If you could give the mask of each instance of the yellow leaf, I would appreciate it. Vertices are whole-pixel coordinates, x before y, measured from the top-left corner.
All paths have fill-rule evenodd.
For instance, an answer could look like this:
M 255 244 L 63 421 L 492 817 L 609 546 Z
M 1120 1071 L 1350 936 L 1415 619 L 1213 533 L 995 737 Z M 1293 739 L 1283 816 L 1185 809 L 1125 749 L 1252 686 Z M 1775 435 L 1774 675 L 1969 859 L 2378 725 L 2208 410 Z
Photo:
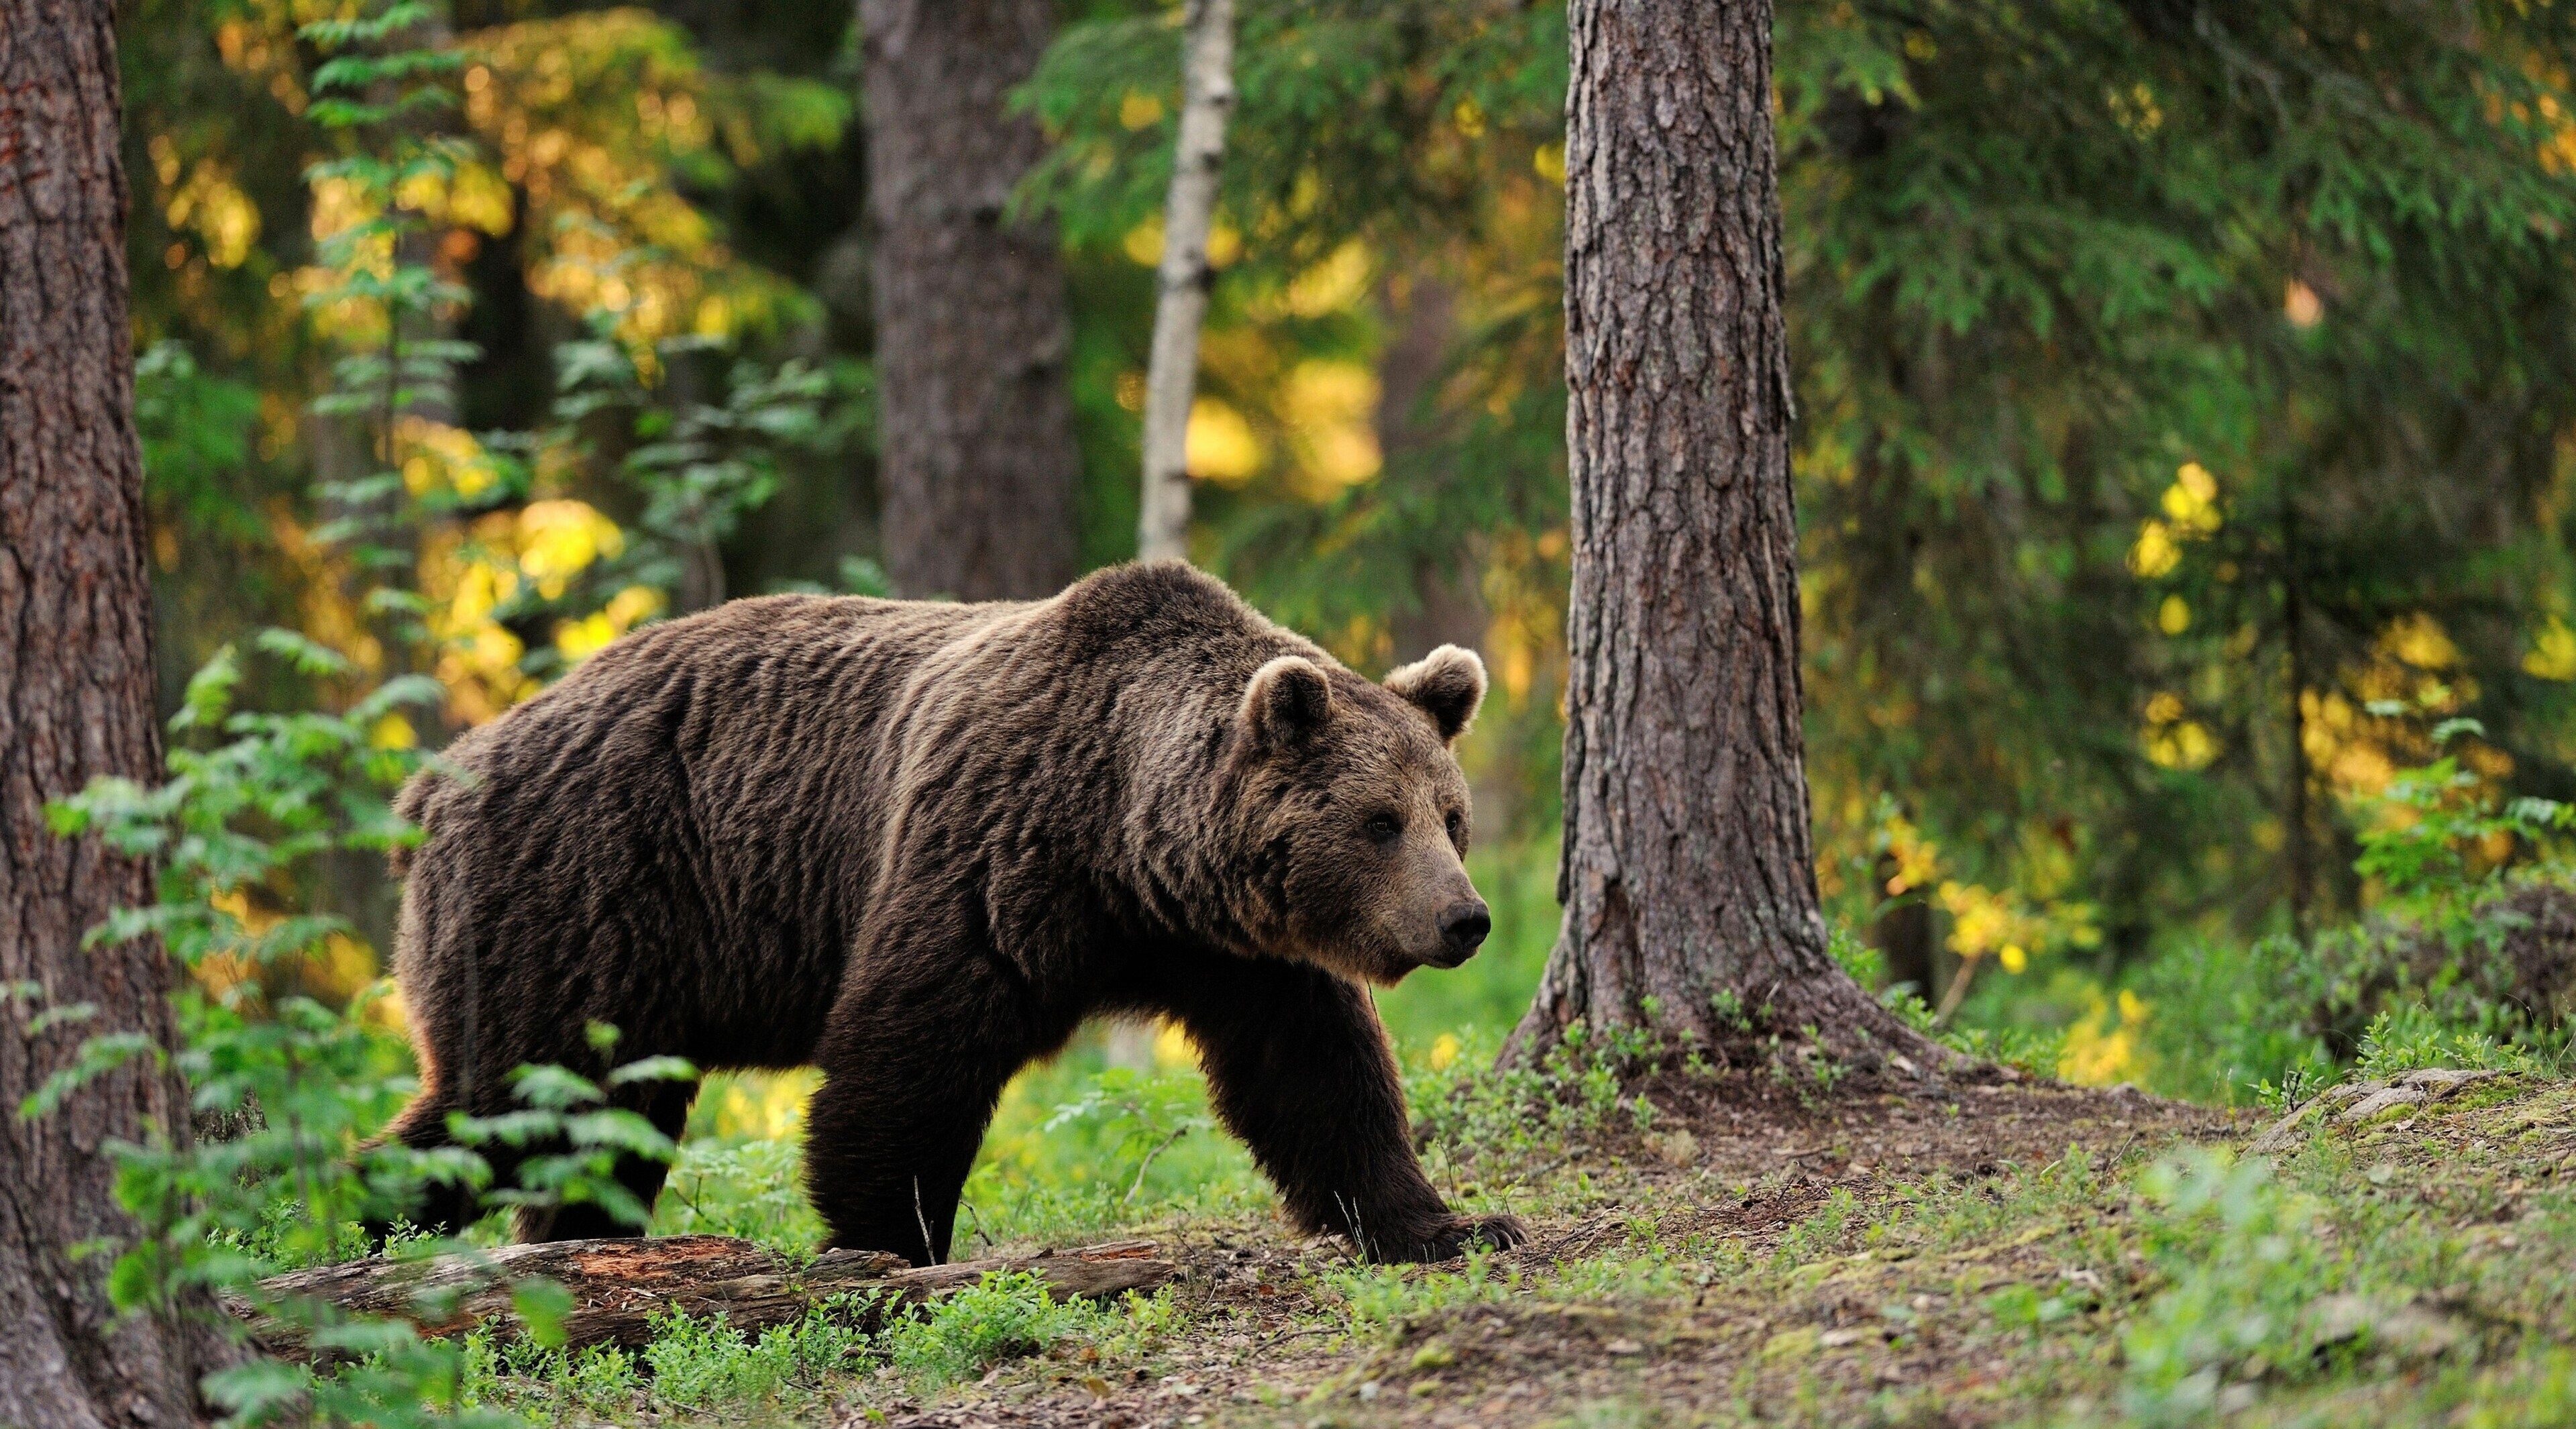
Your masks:
M 2576 629 L 2571 629 L 2559 616 L 2551 615 L 2544 627 L 2533 635 L 2531 646 L 2521 661 L 2522 670 L 2536 678 L 2558 682 L 2576 681 Z
M 1137 90 L 1130 90 L 1120 99 L 1119 120 L 1123 128 L 1132 131 L 1142 130 L 1160 122 L 1166 109 L 1159 97 Z
M 1217 397 L 1200 397 L 1193 403 L 1185 437 L 1185 463 L 1192 476 L 1227 484 L 1243 482 L 1257 472 L 1264 462 L 1263 446 L 1243 414 Z
M 2180 562 L 2180 549 L 2168 527 L 2162 521 L 2150 519 L 2141 523 L 2140 532 L 2128 555 L 2127 563 L 2133 574 L 2143 579 L 2153 579 L 2166 575 Z

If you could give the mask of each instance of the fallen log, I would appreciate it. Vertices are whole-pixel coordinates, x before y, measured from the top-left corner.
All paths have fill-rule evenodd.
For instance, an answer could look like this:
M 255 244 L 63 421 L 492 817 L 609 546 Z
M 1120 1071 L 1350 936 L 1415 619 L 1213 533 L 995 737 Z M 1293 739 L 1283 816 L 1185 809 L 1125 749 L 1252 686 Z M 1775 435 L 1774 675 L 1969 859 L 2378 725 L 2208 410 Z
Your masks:
M 374 1257 L 280 1275 L 261 1281 L 257 1297 L 227 1291 L 221 1300 L 265 1351 L 285 1358 L 310 1359 L 307 1322 L 329 1325 L 362 1318 L 412 1318 L 425 1335 L 444 1338 L 488 1324 L 511 1337 L 525 1332 L 515 1305 L 515 1286 L 530 1280 L 550 1280 L 571 1294 L 571 1308 L 561 1322 L 567 1349 L 607 1343 L 634 1348 L 651 1340 L 651 1317 L 676 1309 L 695 1317 L 719 1317 L 747 1335 L 797 1319 L 821 1302 L 843 1295 L 872 1294 L 871 1316 L 973 1284 L 992 1271 L 1028 1271 L 1043 1280 L 1056 1299 L 1103 1298 L 1168 1284 L 1178 1273 L 1146 1240 L 1113 1242 L 1029 1256 L 968 1261 L 918 1268 L 884 1253 L 835 1249 L 803 1265 L 747 1240 L 706 1234 L 654 1238 L 579 1240 L 453 1253 L 415 1260 Z M 299 1302 L 301 1311 L 288 1320 L 265 1308 Z

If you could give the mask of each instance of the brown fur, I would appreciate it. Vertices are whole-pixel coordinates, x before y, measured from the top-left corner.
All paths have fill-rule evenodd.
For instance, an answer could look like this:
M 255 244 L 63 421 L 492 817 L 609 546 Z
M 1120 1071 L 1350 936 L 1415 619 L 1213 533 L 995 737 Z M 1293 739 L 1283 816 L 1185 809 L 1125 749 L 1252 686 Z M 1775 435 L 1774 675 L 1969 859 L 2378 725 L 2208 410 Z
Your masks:
M 794 596 L 744 600 L 623 638 L 536 699 L 463 738 L 400 802 L 426 833 L 411 861 L 398 962 L 426 1087 L 393 1131 L 412 1145 L 438 1145 L 450 1110 L 505 1111 L 510 1069 L 531 1062 L 594 1066 L 583 1031 L 594 1020 L 620 1028 L 619 1057 L 677 1054 L 704 1069 L 822 1067 L 809 1121 L 808 1189 L 836 1245 L 944 1258 L 962 1181 L 1006 1080 L 1099 1014 L 1163 1014 L 1193 1034 L 1221 1117 L 1248 1143 L 1301 1227 L 1341 1232 L 1384 1258 L 1444 1258 L 1474 1239 L 1510 1244 L 1516 1225 L 1453 1216 L 1413 1157 L 1396 1070 L 1361 980 L 1385 982 L 1472 954 L 1486 917 L 1462 866 L 1468 792 L 1449 748 L 1484 691 L 1482 663 L 1452 646 L 1374 686 L 1182 563 L 1106 570 L 1043 602 L 963 605 Z M 595 1209 L 522 1217 L 523 1239 L 618 1233 Z M 661 1084 L 616 1095 L 676 1135 L 693 1089 Z M 663 1168 L 638 1161 L 619 1173 L 649 1205 Z M 426 1209 L 431 1223 L 454 1224 L 473 1208 L 453 1194 Z

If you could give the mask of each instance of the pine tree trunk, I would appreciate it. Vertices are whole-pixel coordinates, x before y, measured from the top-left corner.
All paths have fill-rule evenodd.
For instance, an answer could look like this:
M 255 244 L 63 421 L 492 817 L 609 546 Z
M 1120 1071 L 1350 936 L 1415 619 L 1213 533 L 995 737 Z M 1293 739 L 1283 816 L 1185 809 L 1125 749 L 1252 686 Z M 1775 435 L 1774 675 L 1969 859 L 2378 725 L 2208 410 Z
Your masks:
M 1072 578 L 1077 561 L 1074 494 L 1079 465 L 1065 380 L 1071 340 L 1056 245 L 1046 228 L 1005 220 L 1014 185 L 1043 152 L 1044 138 L 1029 120 L 1007 113 L 1008 94 L 1035 68 L 1052 30 L 1052 0 L 861 0 L 874 262 L 883 550 L 890 580 L 905 595 L 989 599 L 1049 595 Z
M 1656 1026 L 1678 1036 L 1725 1041 L 1748 1013 L 1755 1027 L 1868 1069 L 1896 1051 L 1918 1065 L 1945 1060 L 1842 972 L 1830 954 L 1813 868 L 1802 738 L 1795 516 L 1789 468 L 1790 386 L 1781 307 L 1783 278 L 1770 98 L 1771 6 L 1764 0 L 1573 0 L 1567 153 L 1566 324 L 1573 549 L 1560 938 L 1512 1050 L 1529 1057 L 1570 1027 Z
M 1232 78 L 1233 0 L 1189 0 L 1184 11 L 1182 108 L 1179 116 L 1174 169 L 1167 196 L 1157 310 L 1150 351 L 1143 420 L 1143 476 L 1138 553 L 1140 559 L 1186 558 L 1192 499 L 1186 460 L 1187 425 L 1194 398 L 1199 342 L 1214 274 L 1207 255 L 1221 173 L 1225 124 L 1235 102 Z
M 196 1418 L 195 1379 L 226 1356 L 206 1325 L 114 1316 L 103 1285 L 108 1258 L 71 1256 L 80 1242 L 130 1240 L 137 1229 L 116 1205 L 104 1142 L 185 1135 L 184 1091 L 174 1075 L 141 1061 L 88 1086 L 52 1116 L 24 1121 L 15 1109 L 94 1034 L 140 1032 L 167 1046 L 172 1039 L 169 965 L 152 943 L 83 950 L 80 937 L 116 907 L 149 901 L 151 873 L 90 841 L 64 842 L 49 835 L 42 805 L 104 774 L 153 779 L 159 766 L 139 449 L 133 426 L 113 7 L 104 0 L 0 0 L 0 1422 L 20 1429 L 128 1425 L 173 1429 Z M 35 1030 L 38 1013 L 82 1004 L 95 1014 Z

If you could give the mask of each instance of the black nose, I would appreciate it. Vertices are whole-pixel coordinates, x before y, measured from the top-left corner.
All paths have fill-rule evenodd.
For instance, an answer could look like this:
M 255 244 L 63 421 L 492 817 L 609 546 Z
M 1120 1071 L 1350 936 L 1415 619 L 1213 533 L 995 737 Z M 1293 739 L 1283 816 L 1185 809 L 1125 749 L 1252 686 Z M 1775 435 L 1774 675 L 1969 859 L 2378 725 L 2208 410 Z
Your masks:
M 1455 958 L 1462 961 L 1478 948 L 1491 931 L 1491 921 L 1487 905 L 1482 900 L 1470 899 L 1451 905 L 1439 917 L 1439 930 L 1446 947 Z

